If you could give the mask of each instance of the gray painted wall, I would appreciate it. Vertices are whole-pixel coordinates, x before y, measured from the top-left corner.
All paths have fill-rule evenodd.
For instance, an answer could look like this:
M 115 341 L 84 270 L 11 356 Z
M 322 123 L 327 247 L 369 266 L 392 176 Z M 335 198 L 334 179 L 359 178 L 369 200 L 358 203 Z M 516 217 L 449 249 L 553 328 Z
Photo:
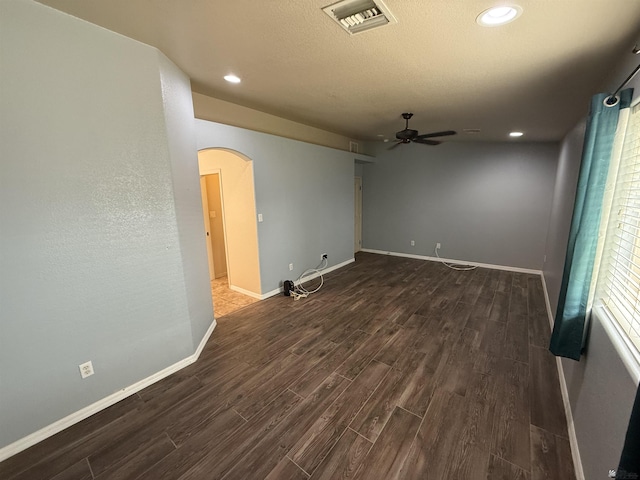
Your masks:
M 551 305 L 554 312 L 557 306 L 570 227 L 577 185 L 586 124 L 586 118 L 570 131 L 561 144 L 553 195 L 553 199 L 549 223 L 546 250 L 546 260 L 543 271 Z
M 190 321 L 193 346 L 197 348 L 213 321 L 212 302 L 202 209 L 199 170 L 198 166 L 195 133 L 195 123 L 189 78 L 161 53 L 156 51 L 158 57 L 164 115 L 170 179 L 173 187 L 173 199 L 182 266 L 181 270 L 187 303 L 187 317 Z M 161 233 L 156 230 L 155 234 Z
M 588 352 L 577 362 L 567 359 L 562 359 L 565 380 L 567 385 L 575 429 L 586 480 L 606 478 L 608 470 L 617 468 L 624 441 L 637 386 L 627 370 L 599 318 L 594 316 L 591 325 Z
M 364 165 L 363 204 L 363 248 L 433 256 L 436 242 L 441 242 L 440 256 L 445 258 L 540 270 L 542 266 L 556 167 L 558 146 L 554 144 L 530 144 L 518 142 L 497 143 L 444 143 L 436 147 L 415 144 L 403 145 L 387 151 L 387 144 L 380 144 L 376 163 Z M 415 240 L 415 247 L 410 246 L 410 240 Z
M 636 384 L 623 363 L 600 319 L 594 316 L 591 326 L 588 350 L 578 363 L 564 358 L 562 362 L 583 469 L 587 480 L 606 478 L 608 470 L 617 468 L 636 388 Z M 557 306 L 580 164 L 585 121 L 583 120 L 567 135 L 562 143 L 549 226 L 549 232 L 546 250 L 547 261 L 543 271 L 548 290 L 550 303 L 554 314 Z M 613 73 L 609 83 L 602 90 L 613 91 L 637 64 L 637 57 L 626 55 L 618 71 Z M 636 97 L 640 85 L 636 79 Z
M 116 392 L 191 355 L 213 318 L 201 210 L 189 80 L 154 49 L 31 1 L 0 1 L 0 40 L 2 64 L 0 71 L 0 242 L 0 448 Z M 78 365 L 92 359 L 96 374 L 82 381 Z
M 353 258 L 354 231 L 354 158 L 352 153 L 202 120 L 196 120 L 197 148 L 201 149 L 214 147 L 227 148 L 242 153 L 253 161 L 256 204 L 256 211 L 262 214 L 264 221 L 258 224 L 258 243 L 260 260 L 261 290 L 263 294 L 279 288 L 284 280 L 297 278 L 304 270 L 317 266 L 320 262 L 322 253 L 328 253 L 329 267 Z M 294 263 L 294 270 L 289 272 L 289 263 Z

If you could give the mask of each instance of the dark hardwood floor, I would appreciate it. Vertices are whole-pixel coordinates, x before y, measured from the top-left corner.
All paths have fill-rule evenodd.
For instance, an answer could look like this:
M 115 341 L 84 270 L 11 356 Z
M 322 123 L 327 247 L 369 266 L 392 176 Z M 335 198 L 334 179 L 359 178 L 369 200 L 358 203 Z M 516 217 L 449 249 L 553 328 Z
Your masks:
M 321 292 L 299 301 L 280 296 L 256 303 L 218 320 L 218 325 L 198 362 L 0 464 L 0 479 L 272 479 L 492 479 L 575 479 L 555 360 L 547 350 L 549 328 L 539 276 L 484 269 L 463 272 L 453 271 L 439 263 L 370 254 L 358 254 L 356 263 L 327 275 Z

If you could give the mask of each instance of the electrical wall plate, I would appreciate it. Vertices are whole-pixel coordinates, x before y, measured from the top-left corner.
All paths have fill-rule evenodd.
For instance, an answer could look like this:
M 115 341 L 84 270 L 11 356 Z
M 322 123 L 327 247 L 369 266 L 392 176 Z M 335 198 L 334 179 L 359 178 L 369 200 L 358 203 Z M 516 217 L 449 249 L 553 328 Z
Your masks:
M 91 360 L 80 365 L 79 366 L 80 372 L 83 379 L 94 374 L 94 371 L 93 366 Z

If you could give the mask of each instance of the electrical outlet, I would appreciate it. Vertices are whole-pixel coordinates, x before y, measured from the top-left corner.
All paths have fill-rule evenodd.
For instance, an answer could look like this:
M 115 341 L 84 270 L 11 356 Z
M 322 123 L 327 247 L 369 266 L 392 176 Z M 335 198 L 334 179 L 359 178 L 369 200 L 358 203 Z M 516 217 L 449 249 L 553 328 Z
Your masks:
M 411 240 L 410 243 L 411 246 L 415 246 L 415 241 L 413 240 Z
M 437 243 L 436 244 L 436 250 L 439 250 L 441 247 L 441 243 L 439 242 Z
M 79 366 L 80 372 L 83 379 L 94 374 L 94 371 L 93 366 L 91 361 L 89 361 L 80 365 Z
M 329 259 L 328 258 L 328 257 L 327 253 L 323 253 L 321 256 L 321 260 Z
M 295 264 L 291 263 L 289 265 L 289 270 L 292 271 L 293 271 L 294 265 Z

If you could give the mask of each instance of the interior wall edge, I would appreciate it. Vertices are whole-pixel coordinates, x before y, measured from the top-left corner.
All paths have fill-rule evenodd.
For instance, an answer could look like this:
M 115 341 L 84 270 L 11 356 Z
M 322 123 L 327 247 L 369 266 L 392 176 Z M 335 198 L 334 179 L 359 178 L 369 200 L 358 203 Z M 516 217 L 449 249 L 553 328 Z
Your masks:
M 555 357 L 556 363 L 559 376 L 559 380 L 561 392 L 566 418 L 570 445 L 576 479 L 577 480 L 585 480 L 585 479 L 579 447 L 569 396 L 568 389 L 561 360 L 559 357 Z
M 193 354 L 143 379 L 85 407 L 6 446 L 0 449 L 0 462 L 5 460 L 38 443 L 115 404 L 178 371 L 196 362 L 218 323 L 214 319 Z
M 573 414 L 565 375 L 560 357 L 555 357 L 557 370 L 558 370 L 559 382 L 567 423 L 569 439 L 573 461 L 576 480 L 585 480 L 585 477 L 579 447 L 575 426 L 573 418 Z M 554 318 L 554 314 L 552 310 L 547 289 L 544 272 L 542 272 L 541 276 L 543 287 L 543 291 L 550 328 L 553 329 Z
M 541 274 L 545 303 L 548 315 L 549 324 L 551 329 L 553 329 L 554 319 L 554 315 L 553 310 L 550 303 L 549 294 L 545 278 L 544 271 Z
M 260 300 L 263 298 L 261 294 L 242 288 L 232 284 L 229 284 L 229 289 L 250 297 Z
M 403 257 L 436 262 L 475 266 L 483 268 L 498 270 L 510 271 L 518 273 L 525 273 L 529 274 L 542 275 L 542 270 L 530 269 L 512 266 L 501 265 L 482 263 L 470 261 L 420 255 L 399 252 L 387 251 L 377 249 L 361 248 L 362 252 L 377 254 Z
M 355 257 L 327 268 L 318 273 L 313 274 L 305 277 L 305 281 L 309 281 L 319 277 L 322 274 L 326 274 L 350 264 L 355 262 Z M 265 293 L 260 296 L 260 299 L 263 300 L 281 293 L 284 291 L 284 287 L 283 286 L 272 290 Z

